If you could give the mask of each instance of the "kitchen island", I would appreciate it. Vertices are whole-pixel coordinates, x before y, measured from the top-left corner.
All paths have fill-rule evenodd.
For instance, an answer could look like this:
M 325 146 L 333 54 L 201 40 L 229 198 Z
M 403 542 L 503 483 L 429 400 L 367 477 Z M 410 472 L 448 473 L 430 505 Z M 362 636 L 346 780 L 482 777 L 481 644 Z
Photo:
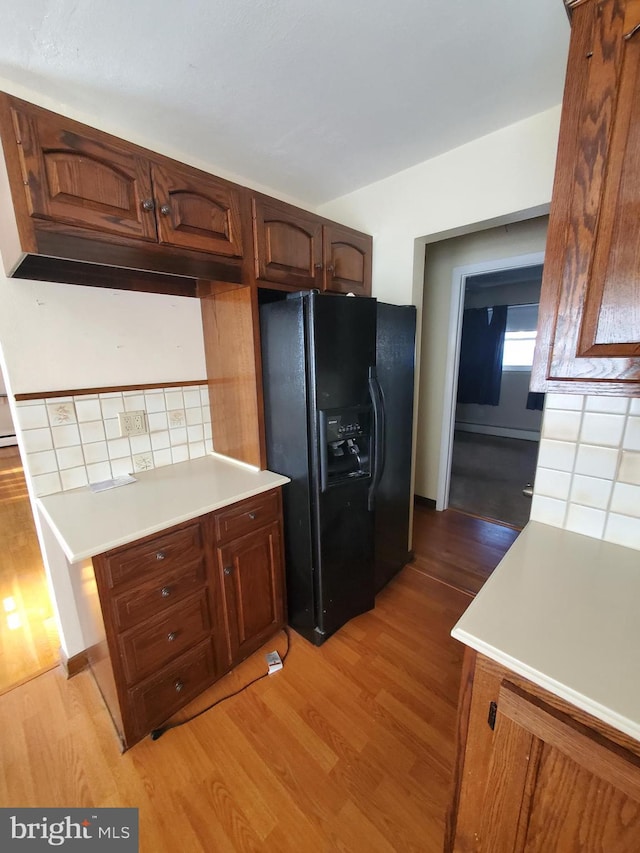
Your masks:
M 130 747 L 263 644 L 284 625 L 286 614 L 281 489 L 288 478 L 214 455 L 136 474 L 135 482 L 95 493 L 88 487 L 40 498 L 37 509 L 65 555 L 88 660 L 124 748 Z
M 640 552 L 540 523 L 530 521 L 451 633 L 467 646 L 460 695 L 457 758 L 453 799 L 448 829 L 447 850 L 596 850 L 637 851 L 640 847 L 640 669 Z

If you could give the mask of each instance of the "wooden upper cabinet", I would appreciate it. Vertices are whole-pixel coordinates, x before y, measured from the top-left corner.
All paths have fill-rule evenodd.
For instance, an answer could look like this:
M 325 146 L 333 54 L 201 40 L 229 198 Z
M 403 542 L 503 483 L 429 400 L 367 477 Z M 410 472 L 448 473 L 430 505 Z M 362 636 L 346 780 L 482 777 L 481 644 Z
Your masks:
M 152 207 L 146 211 L 142 205 L 148 199 L 148 207 L 153 201 L 148 161 L 125 146 L 105 139 L 104 135 L 44 111 L 32 112 L 13 105 L 11 112 L 29 211 L 32 217 L 139 239 L 156 240 L 156 224 Z
M 532 389 L 631 395 L 640 394 L 640 230 L 638 224 L 640 200 L 640 0 L 588 0 L 572 9 L 572 31 L 541 298 L 538 344 L 532 377 Z
M 242 244 L 239 194 L 234 188 L 210 175 L 187 167 L 174 166 L 168 167 L 153 163 L 152 168 L 154 194 L 158 224 L 158 236 L 161 243 L 218 254 L 238 257 L 242 257 Z
M 254 233 L 256 261 L 256 277 L 260 280 L 291 286 L 296 289 L 320 288 L 322 283 L 322 221 L 314 215 L 284 203 L 260 197 L 253 200 Z
M 371 296 L 372 256 L 372 237 L 336 224 L 325 224 L 323 228 L 323 290 L 327 291 Z

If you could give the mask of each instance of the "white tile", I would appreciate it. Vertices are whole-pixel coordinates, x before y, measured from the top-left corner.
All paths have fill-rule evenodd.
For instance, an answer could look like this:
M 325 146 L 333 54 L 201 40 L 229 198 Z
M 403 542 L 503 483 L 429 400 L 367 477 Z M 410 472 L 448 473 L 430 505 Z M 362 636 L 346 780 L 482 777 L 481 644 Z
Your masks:
M 62 489 L 59 474 L 56 472 L 41 475 L 31 478 L 36 496 L 40 497 L 62 491 Z
M 623 446 L 624 450 L 631 450 L 640 451 L 640 417 L 632 417 L 630 416 L 627 421 L 626 427 L 624 435 Z
M 534 495 L 532 502 L 531 512 L 530 516 L 531 520 L 548 524 L 557 527 L 563 527 L 566 511 L 567 504 L 563 501 L 557 500 L 553 498 L 539 495 Z
M 134 472 L 139 472 L 152 469 L 154 467 L 153 460 L 153 456 L 151 452 L 146 453 L 136 454 L 133 457 Z
M 576 459 L 575 470 L 576 473 L 608 479 L 614 479 L 616 475 L 619 451 L 615 449 L 594 446 L 585 444 L 580 444 L 578 448 Z
M 90 421 L 101 421 L 103 417 L 100 402 L 97 398 L 93 399 L 78 399 L 75 404 L 77 419 L 79 423 Z
M 542 495 L 560 500 L 568 500 L 571 483 L 571 474 L 550 469 L 538 467 L 535 474 L 534 491 L 536 495 Z
M 105 435 L 104 422 L 100 420 L 79 423 L 79 428 L 82 442 L 85 443 L 104 441 Z
M 121 393 L 113 395 L 100 395 L 100 401 L 102 412 L 102 416 L 104 420 L 117 418 L 118 413 L 125 411 L 124 406 L 124 400 Z
M 60 474 L 63 490 L 67 490 L 79 488 L 88 484 L 88 478 L 86 469 L 83 465 L 82 467 L 73 468 L 62 471 Z
M 640 416 L 640 397 L 630 398 L 629 415 L 635 415 Z
M 640 550 L 640 519 L 627 516 L 619 515 L 609 512 L 604 538 L 609 542 Z
M 148 423 L 150 433 L 167 430 L 168 426 L 167 412 L 156 412 L 148 415 Z
M 584 412 L 580 439 L 581 443 L 603 446 L 610 446 L 617 447 L 621 444 L 626 418 L 622 415 Z
M 602 538 L 604 530 L 607 514 L 604 510 L 583 506 L 576 504 L 569 504 L 567 514 L 565 525 L 565 529 L 596 538 Z
M 187 425 L 194 425 L 203 423 L 203 416 L 201 407 L 186 409 L 186 415 Z
M 22 406 L 17 408 L 18 421 L 20 426 L 23 430 L 34 429 L 48 427 L 49 423 L 47 410 L 45 404 L 38 404 L 30 406 Z
M 175 409 L 168 412 L 168 424 L 170 428 L 174 428 L 184 426 L 186 423 L 186 414 L 184 409 Z
M 211 439 L 212 437 L 212 426 L 210 422 L 204 424 L 204 431 L 205 439 Z
M 108 460 L 108 450 L 106 441 L 99 441 L 99 442 L 84 444 L 83 447 L 83 452 L 87 466 L 94 463 L 104 462 Z
M 198 424 L 193 426 L 189 426 L 187 429 L 188 443 L 199 442 L 204 441 L 204 437 L 203 426 L 200 424 Z
M 58 463 L 55 452 L 52 449 L 47 451 L 27 454 L 27 469 L 29 474 L 33 477 L 38 475 L 50 473 L 58 471 Z
M 53 443 L 56 448 L 80 445 L 80 435 L 78 427 L 75 423 L 70 425 L 58 426 L 52 426 L 51 431 Z
M 208 408 L 210 403 L 209 398 L 209 393 L 208 386 L 201 386 L 200 389 L 201 404 L 204 408 Z
M 77 420 L 74 403 L 70 400 L 66 402 L 58 402 L 48 403 L 46 407 L 47 409 L 49 420 L 51 426 L 58 426 L 76 423 Z
M 611 480 L 590 477 L 578 474 L 574 474 L 571 488 L 570 497 L 570 502 L 580 504 L 595 508 L 607 510 L 607 508 L 613 485 Z
M 640 485 L 635 485 L 617 482 L 614 486 L 610 509 L 611 512 L 628 515 L 638 518 L 640 518 Z
M 89 482 L 92 483 L 101 482 L 105 480 L 111 479 L 112 476 L 110 464 L 105 461 L 87 465 L 86 468 Z
M 172 458 L 173 464 L 189 460 L 189 453 L 188 448 L 186 444 L 182 444 L 171 449 Z
M 130 442 L 132 454 L 148 453 L 151 449 L 151 441 L 149 433 L 141 435 L 131 436 L 129 440 Z
M 105 433 L 107 439 L 116 439 L 121 437 L 120 434 L 119 422 L 117 418 L 110 418 L 103 421 L 104 425 Z
M 621 461 L 618 477 L 618 480 L 623 482 L 640 485 L 640 453 L 631 451 L 623 451 Z
M 545 412 L 543 422 L 542 434 L 544 438 L 573 442 L 577 441 L 580 431 L 582 413 L 577 411 L 568 411 L 551 409 Z
M 545 398 L 545 410 L 549 408 L 569 410 L 582 410 L 584 403 L 584 396 L 579 394 L 546 393 Z
M 211 422 L 211 411 L 209 405 L 203 405 L 202 409 L 203 415 L 203 421 L 210 424 Z
M 165 400 L 164 393 L 160 392 L 161 393 L 145 393 L 144 398 L 145 403 L 144 407 L 148 415 L 149 413 L 166 411 Z
M 156 467 L 160 467 L 172 464 L 172 457 L 170 449 L 161 449 L 153 452 L 154 466 Z
M 615 397 L 599 395 L 590 395 L 586 397 L 585 409 L 586 411 L 617 414 L 626 414 L 629 406 L 629 399 L 625 397 Z
M 156 432 L 151 433 L 151 446 L 154 451 L 170 447 L 169 430 L 164 431 Z
M 538 464 L 544 467 L 562 471 L 572 471 L 574 460 L 576 452 L 576 446 L 574 443 L 558 441 L 547 439 L 541 439 L 539 447 Z
M 107 442 L 109 457 L 112 460 L 119 459 L 130 456 L 130 446 L 128 438 L 117 438 L 119 439 L 114 439 Z
M 165 391 L 165 398 L 167 411 L 174 409 L 180 409 L 184 408 L 184 402 L 182 390 L 174 390 L 170 391 Z
M 201 407 L 201 397 L 200 392 L 198 388 L 190 388 L 183 391 L 184 403 L 185 408 Z
M 205 449 L 206 453 L 212 453 L 214 448 L 213 447 L 213 443 L 211 437 L 209 437 L 205 439 Z
M 183 445 L 187 443 L 187 429 L 183 427 L 181 428 L 173 429 L 169 429 L 170 441 L 171 446 L 176 446 Z
M 129 412 L 134 411 L 145 410 L 145 398 L 143 394 L 134 394 L 136 395 L 125 396 L 124 399 L 125 411 Z
M 195 442 L 188 445 L 190 459 L 198 458 L 204 456 L 206 452 L 204 442 Z
M 85 460 L 81 446 L 72 446 L 70 447 L 64 447 L 57 450 L 56 453 L 60 470 L 76 468 L 85 464 Z M 64 485 L 64 478 L 63 480 L 63 487 Z
M 25 430 L 22 435 L 24 446 L 27 453 L 49 450 L 53 448 L 53 443 L 50 429 L 48 428 Z
M 113 477 L 117 477 L 133 473 L 134 465 L 131 456 L 124 457 L 111 460 L 111 468 Z

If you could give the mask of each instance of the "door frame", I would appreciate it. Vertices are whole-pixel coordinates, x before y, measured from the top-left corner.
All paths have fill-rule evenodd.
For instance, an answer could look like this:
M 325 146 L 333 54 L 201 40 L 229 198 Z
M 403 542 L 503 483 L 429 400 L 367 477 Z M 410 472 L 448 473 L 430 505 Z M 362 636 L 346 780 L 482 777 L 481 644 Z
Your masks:
M 449 502 L 457 391 L 462 324 L 466 283 L 467 278 L 481 274 L 544 264 L 544 252 L 531 253 L 494 259 L 455 267 L 452 273 L 448 339 L 445 368 L 443 417 L 441 427 L 441 440 L 439 457 L 436 500 L 436 510 L 444 510 L 448 508 Z

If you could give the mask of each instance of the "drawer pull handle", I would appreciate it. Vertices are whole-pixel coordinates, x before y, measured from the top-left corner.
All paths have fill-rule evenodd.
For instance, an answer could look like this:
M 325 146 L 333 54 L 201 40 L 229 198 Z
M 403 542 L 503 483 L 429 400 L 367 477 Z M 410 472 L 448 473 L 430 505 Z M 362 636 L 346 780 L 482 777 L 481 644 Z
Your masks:
M 161 589 L 161 594 L 163 598 L 166 598 L 170 596 L 171 592 L 171 588 L 166 586 Z
M 223 571 L 225 575 L 229 575 L 232 573 L 233 567 L 231 566 L 225 566 L 223 570 Z
M 250 512 L 248 513 L 249 519 L 254 520 L 256 519 L 256 513 L 254 512 Z
M 176 681 L 174 685 L 176 692 L 181 692 L 184 687 L 184 684 L 180 679 L 176 680 Z
M 161 561 L 165 559 L 166 556 L 164 552 L 160 551 L 158 552 L 157 552 L 155 556 L 157 561 Z
M 176 639 L 177 635 L 176 632 L 171 631 L 167 636 L 167 638 L 168 642 L 172 642 Z

